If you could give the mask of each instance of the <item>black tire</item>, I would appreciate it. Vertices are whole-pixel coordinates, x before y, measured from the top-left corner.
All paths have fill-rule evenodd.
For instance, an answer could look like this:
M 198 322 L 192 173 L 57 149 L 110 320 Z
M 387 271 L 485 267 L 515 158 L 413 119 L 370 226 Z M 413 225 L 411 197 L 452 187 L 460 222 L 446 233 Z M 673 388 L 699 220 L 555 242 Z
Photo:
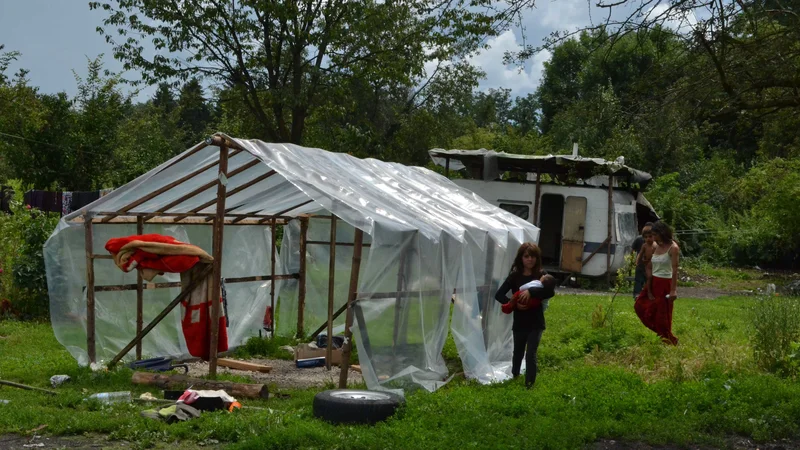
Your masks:
M 373 424 L 384 420 L 393 415 L 399 406 L 404 402 L 401 396 L 388 392 L 342 389 L 319 392 L 314 398 L 313 407 L 314 416 L 335 424 L 341 423 L 356 424 Z

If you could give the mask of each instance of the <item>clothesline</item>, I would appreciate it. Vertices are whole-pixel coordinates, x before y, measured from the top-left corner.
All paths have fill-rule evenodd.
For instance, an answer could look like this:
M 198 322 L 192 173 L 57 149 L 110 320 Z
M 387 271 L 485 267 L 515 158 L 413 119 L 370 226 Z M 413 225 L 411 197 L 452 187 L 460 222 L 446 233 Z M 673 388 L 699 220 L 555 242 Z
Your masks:
M 30 190 L 24 194 L 24 201 L 26 205 L 47 212 L 57 213 L 63 216 L 86 206 L 113 191 L 113 189 L 105 189 L 96 191 L 56 191 Z

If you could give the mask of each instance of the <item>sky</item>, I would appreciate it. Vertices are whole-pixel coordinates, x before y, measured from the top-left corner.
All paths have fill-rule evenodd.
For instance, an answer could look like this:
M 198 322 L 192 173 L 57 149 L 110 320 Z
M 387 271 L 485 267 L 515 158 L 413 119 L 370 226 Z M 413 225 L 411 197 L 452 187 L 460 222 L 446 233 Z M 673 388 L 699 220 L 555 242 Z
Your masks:
M 85 77 L 87 61 L 103 54 L 104 68 L 119 73 L 122 69 L 121 64 L 113 58 L 111 47 L 96 30 L 106 16 L 104 11 L 89 10 L 88 0 L 0 0 L 0 43 L 5 45 L 4 51 L 19 51 L 22 55 L 9 71 L 12 75 L 19 68 L 27 68 L 31 86 L 38 86 L 43 93 L 67 92 L 71 97 L 77 92 L 77 83 L 73 72 Z M 543 64 L 550 56 L 545 52 L 537 54 L 522 66 L 502 64 L 505 52 L 522 49 L 524 43 L 537 45 L 552 32 L 558 30 L 570 30 L 590 24 L 590 2 L 586 0 L 539 0 L 534 8 L 525 12 L 523 19 L 524 35 L 520 28 L 509 30 L 487 41 L 490 48 L 470 57 L 471 62 L 486 72 L 486 79 L 481 82 L 479 89 L 508 88 L 512 90 L 512 98 L 534 92 L 541 79 Z M 156 88 L 144 88 L 136 98 L 143 101 L 150 97 Z M 135 73 L 123 73 L 126 77 L 137 78 Z

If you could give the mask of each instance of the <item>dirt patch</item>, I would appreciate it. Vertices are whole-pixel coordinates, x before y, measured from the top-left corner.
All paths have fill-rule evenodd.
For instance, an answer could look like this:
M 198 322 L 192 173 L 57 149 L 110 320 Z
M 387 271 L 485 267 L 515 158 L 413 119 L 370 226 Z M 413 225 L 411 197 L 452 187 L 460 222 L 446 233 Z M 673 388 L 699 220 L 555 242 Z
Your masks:
M 339 367 L 333 366 L 329 372 L 325 367 L 307 368 L 296 368 L 294 361 L 274 359 L 252 359 L 247 362 L 272 366 L 272 371 L 268 373 L 251 372 L 222 367 L 218 367 L 218 373 L 229 374 L 248 377 L 259 383 L 274 384 L 279 388 L 294 389 L 300 389 L 314 387 L 323 387 L 330 384 L 338 385 L 340 373 Z M 208 362 L 195 362 L 189 364 L 189 375 L 193 377 L 208 375 Z M 363 384 L 363 379 L 360 373 L 351 369 L 348 374 L 348 385 Z
M 712 300 L 720 297 L 734 295 L 751 295 L 750 293 L 744 292 L 736 292 L 723 290 L 711 287 L 678 287 L 678 297 Z M 610 298 L 615 293 L 604 291 L 599 291 L 575 288 L 556 288 L 556 294 L 569 295 L 586 295 L 607 296 Z M 624 298 L 632 298 L 632 293 L 620 291 L 617 295 L 617 299 Z

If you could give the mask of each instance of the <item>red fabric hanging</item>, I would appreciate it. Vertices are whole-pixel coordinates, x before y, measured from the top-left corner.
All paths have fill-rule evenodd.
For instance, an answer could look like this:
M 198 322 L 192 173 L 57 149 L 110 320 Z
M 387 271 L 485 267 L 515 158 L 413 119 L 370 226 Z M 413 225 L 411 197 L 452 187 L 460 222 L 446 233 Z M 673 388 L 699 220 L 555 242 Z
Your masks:
M 672 324 L 674 300 L 666 298 L 670 294 L 671 284 L 671 279 L 652 277 L 652 292 L 655 298 L 650 300 L 646 289 L 642 290 L 635 302 L 634 308 L 641 321 L 645 326 L 653 331 L 666 343 L 677 345 L 678 339 L 672 334 Z

